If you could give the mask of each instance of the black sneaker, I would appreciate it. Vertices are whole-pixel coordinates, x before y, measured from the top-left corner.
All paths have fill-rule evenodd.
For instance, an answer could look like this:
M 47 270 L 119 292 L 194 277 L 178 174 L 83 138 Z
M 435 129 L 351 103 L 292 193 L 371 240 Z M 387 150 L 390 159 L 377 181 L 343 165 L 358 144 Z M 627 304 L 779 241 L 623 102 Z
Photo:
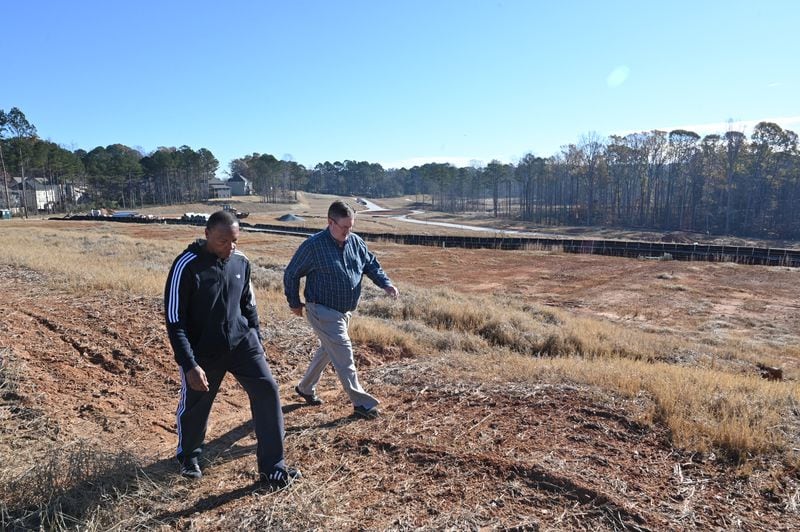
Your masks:
M 199 465 L 197 457 L 191 457 L 186 459 L 181 462 L 181 470 L 180 474 L 185 477 L 192 479 L 198 479 L 202 477 L 202 472 Z
M 291 467 L 285 469 L 281 468 L 275 468 L 269 473 L 261 473 L 259 477 L 259 483 L 268 487 L 278 489 L 284 488 L 303 477 L 299 469 Z
M 295 391 L 299 396 L 305 400 L 307 404 L 312 405 L 319 405 L 323 404 L 323 400 L 315 394 L 306 394 L 300 391 L 299 386 L 295 386 Z
M 365 419 L 373 419 L 378 418 L 380 414 L 379 410 L 375 407 L 367 408 L 363 406 L 355 406 L 354 409 L 354 416 Z

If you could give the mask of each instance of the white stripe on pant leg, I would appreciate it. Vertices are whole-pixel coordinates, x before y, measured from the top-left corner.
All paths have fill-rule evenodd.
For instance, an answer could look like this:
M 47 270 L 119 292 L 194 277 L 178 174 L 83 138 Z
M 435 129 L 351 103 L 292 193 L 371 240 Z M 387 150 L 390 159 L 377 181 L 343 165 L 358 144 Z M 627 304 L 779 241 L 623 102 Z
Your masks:
M 186 397 L 187 391 L 187 384 L 184 370 L 181 368 L 179 369 L 181 376 L 181 389 L 178 408 L 176 414 L 176 421 L 178 442 L 178 446 L 176 452 L 176 456 L 182 454 L 182 438 L 181 417 L 185 410 Z

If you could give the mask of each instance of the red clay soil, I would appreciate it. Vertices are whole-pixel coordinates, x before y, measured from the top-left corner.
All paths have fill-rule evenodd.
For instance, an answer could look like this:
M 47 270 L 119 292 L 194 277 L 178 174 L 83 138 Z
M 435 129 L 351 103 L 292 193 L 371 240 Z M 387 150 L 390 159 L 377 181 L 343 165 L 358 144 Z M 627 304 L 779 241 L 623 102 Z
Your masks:
M 356 421 L 334 374 L 326 371 L 320 389 L 325 405 L 304 407 L 291 392 L 314 345 L 303 323 L 286 320 L 282 334 L 271 334 L 267 346 L 271 367 L 281 387 L 285 413 L 288 462 L 302 468 L 305 478 L 282 495 L 254 492 L 254 441 L 246 396 L 230 376 L 224 383 L 213 410 L 203 478 L 153 517 L 153 526 L 198 530 L 228 529 L 225 523 L 262 510 L 273 496 L 305 502 L 313 509 L 285 526 L 313 529 L 476 529 L 535 530 L 543 529 L 640 530 L 791 530 L 800 528 L 798 475 L 779 464 L 758 462 L 747 475 L 710 455 L 682 453 L 670 445 L 666 428 L 637 424 L 647 399 L 625 399 L 585 387 L 533 383 L 510 386 L 452 381 L 445 375 L 447 360 L 402 358 L 394 354 L 358 350 L 362 382 L 381 398 L 385 415 L 374 421 Z M 67 295 L 43 288 L 39 273 L 0 265 L 0 286 L 4 308 L 0 321 L 0 347 L 10 350 L 27 375 L 19 391 L 22 402 L 45 413 L 59 425 L 58 439 L 85 438 L 107 449 L 131 448 L 154 478 L 169 478 L 177 471 L 171 459 L 175 443 L 174 413 L 179 391 L 178 374 L 167 342 L 160 300 L 107 294 Z M 653 319 L 661 326 L 692 327 L 698 325 L 657 307 L 658 292 L 636 291 L 636 284 L 661 282 L 653 270 L 637 275 L 639 263 L 630 260 L 622 270 L 613 258 L 542 256 L 533 267 L 530 254 L 508 255 L 503 262 L 472 251 L 416 250 L 412 258 L 402 246 L 386 246 L 381 252 L 388 270 L 400 281 L 446 287 L 449 272 L 462 271 L 458 288 L 474 292 L 503 290 L 564 307 L 598 307 L 616 320 Z M 763 272 L 777 277 L 775 327 L 788 331 L 797 324 L 797 289 L 781 286 L 787 269 Z M 694 290 L 720 271 L 675 264 L 660 267 Z M 625 316 L 615 299 L 640 296 L 640 316 Z M 742 291 L 759 288 L 742 273 Z M 720 309 L 734 297 L 745 298 L 746 292 L 720 297 Z

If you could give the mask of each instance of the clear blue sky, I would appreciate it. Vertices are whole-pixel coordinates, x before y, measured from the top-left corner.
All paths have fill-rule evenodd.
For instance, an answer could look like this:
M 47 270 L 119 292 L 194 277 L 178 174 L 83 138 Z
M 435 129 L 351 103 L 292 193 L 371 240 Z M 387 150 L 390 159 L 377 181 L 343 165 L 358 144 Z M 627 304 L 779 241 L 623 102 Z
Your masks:
M 19 106 L 41 136 L 72 150 L 120 143 L 150 152 L 161 146 L 209 148 L 221 162 L 221 178 L 231 159 L 256 152 L 289 158 L 309 167 L 323 161 L 364 160 L 388 167 L 447 161 L 463 166 L 471 160 L 515 162 L 527 153 L 548 157 L 592 132 L 604 136 L 657 129 L 690 128 L 702 135 L 734 128 L 748 134 L 753 123 L 767 119 L 800 133 L 800 0 L 617 1 L 449 0 L 122 1 L 0 0 L 1 110 Z

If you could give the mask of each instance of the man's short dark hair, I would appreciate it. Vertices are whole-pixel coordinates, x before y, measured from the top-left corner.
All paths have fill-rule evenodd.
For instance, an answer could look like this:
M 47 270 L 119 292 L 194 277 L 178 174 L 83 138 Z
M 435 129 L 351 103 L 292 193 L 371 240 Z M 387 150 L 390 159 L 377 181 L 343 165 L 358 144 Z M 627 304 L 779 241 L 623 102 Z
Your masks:
M 213 213 L 209 218 L 206 225 L 206 229 L 210 230 L 217 226 L 231 226 L 238 225 L 238 219 L 228 211 L 220 210 Z
M 355 211 L 345 202 L 341 200 L 335 200 L 330 206 L 328 210 L 328 217 L 337 220 L 344 218 L 351 217 L 355 216 Z

